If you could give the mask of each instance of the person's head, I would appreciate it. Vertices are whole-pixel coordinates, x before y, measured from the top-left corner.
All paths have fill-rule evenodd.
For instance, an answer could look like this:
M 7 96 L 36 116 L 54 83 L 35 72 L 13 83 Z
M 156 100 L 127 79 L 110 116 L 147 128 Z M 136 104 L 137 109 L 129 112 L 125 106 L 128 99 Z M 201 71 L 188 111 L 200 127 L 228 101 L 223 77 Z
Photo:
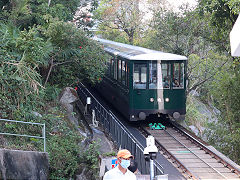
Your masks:
M 126 149 L 123 149 L 119 151 L 117 155 L 118 163 L 122 168 L 127 169 L 130 165 L 130 158 L 134 158 L 133 157 L 130 152 Z
M 130 171 L 134 173 L 137 172 L 138 165 L 136 161 L 132 160 L 131 159 L 130 166 L 128 168 Z

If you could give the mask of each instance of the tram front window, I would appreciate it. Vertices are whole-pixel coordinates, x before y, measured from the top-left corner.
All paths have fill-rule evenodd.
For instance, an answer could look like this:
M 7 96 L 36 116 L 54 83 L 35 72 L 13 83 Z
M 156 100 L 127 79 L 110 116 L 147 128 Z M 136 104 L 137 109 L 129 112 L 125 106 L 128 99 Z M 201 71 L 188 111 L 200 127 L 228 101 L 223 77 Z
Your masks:
M 170 64 L 165 63 L 161 63 L 161 61 L 151 61 L 149 64 L 149 89 L 169 89 L 170 87 L 170 77 L 171 71 Z
M 134 68 L 133 81 L 133 85 L 134 89 L 146 89 L 147 77 L 146 79 L 147 75 L 147 64 L 145 63 L 134 63 Z
M 172 84 L 174 89 L 176 89 L 183 88 L 184 86 L 184 63 L 174 63 L 174 68 L 172 69 L 174 69 L 172 82 L 174 83 Z

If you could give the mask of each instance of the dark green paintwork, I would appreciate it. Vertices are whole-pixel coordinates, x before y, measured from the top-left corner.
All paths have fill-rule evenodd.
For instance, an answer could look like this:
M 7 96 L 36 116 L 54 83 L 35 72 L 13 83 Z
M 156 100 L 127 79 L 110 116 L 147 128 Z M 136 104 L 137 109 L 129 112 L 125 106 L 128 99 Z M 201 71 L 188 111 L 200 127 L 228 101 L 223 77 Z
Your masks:
M 130 79 L 129 96 L 130 100 L 129 104 L 131 109 L 158 109 L 162 107 L 160 106 L 159 108 L 159 104 L 166 110 L 177 109 L 185 109 L 186 107 L 186 101 L 185 88 L 186 80 L 184 80 L 184 89 L 171 89 L 162 89 L 156 90 L 158 89 L 133 89 L 133 63 L 136 62 L 144 62 L 148 64 L 148 61 L 129 61 L 130 69 Z M 162 102 L 160 103 L 157 102 L 158 94 L 163 94 L 163 98 L 161 96 Z M 150 102 L 150 98 L 154 98 L 155 102 Z M 165 102 L 165 98 L 169 98 L 170 102 Z M 149 73 L 147 73 L 147 79 L 149 79 Z M 180 62 L 178 61 L 171 61 L 172 63 L 176 62 Z M 185 65 L 185 70 L 186 68 L 186 63 Z

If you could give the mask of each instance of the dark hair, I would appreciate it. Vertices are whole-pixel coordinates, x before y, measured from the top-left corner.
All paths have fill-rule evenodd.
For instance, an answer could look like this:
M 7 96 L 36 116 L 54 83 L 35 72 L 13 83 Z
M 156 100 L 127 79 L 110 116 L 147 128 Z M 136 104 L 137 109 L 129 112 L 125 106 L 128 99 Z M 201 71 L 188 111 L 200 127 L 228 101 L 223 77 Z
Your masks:
M 136 161 L 132 160 L 131 160 L 129 168 L 128 166 L 128 170 L 129 170 L 134 173 L 137 169 L 138 164 L 137 163 Z

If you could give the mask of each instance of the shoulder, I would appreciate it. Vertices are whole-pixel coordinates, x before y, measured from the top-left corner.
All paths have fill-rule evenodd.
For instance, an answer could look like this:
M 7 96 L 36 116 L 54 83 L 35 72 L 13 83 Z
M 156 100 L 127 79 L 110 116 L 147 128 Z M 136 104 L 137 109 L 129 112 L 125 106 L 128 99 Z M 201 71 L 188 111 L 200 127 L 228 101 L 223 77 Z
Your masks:
M 111 174 L 115 172 L 116 170 L 116 168 L 114 168 L 110 170 L 105 173 L 105 175 Z
M 128 176 L 129 176 L 135 179 L 136 180 L 136 175 L 132 172 L 129 170 L 127 170 L 127 172 Z
M 103 180 L 107 179 L 113 176 L 114 175 L 115 175 L 117 169 L 116 168 L 116 167 L 106 172 L 103 178 Z

